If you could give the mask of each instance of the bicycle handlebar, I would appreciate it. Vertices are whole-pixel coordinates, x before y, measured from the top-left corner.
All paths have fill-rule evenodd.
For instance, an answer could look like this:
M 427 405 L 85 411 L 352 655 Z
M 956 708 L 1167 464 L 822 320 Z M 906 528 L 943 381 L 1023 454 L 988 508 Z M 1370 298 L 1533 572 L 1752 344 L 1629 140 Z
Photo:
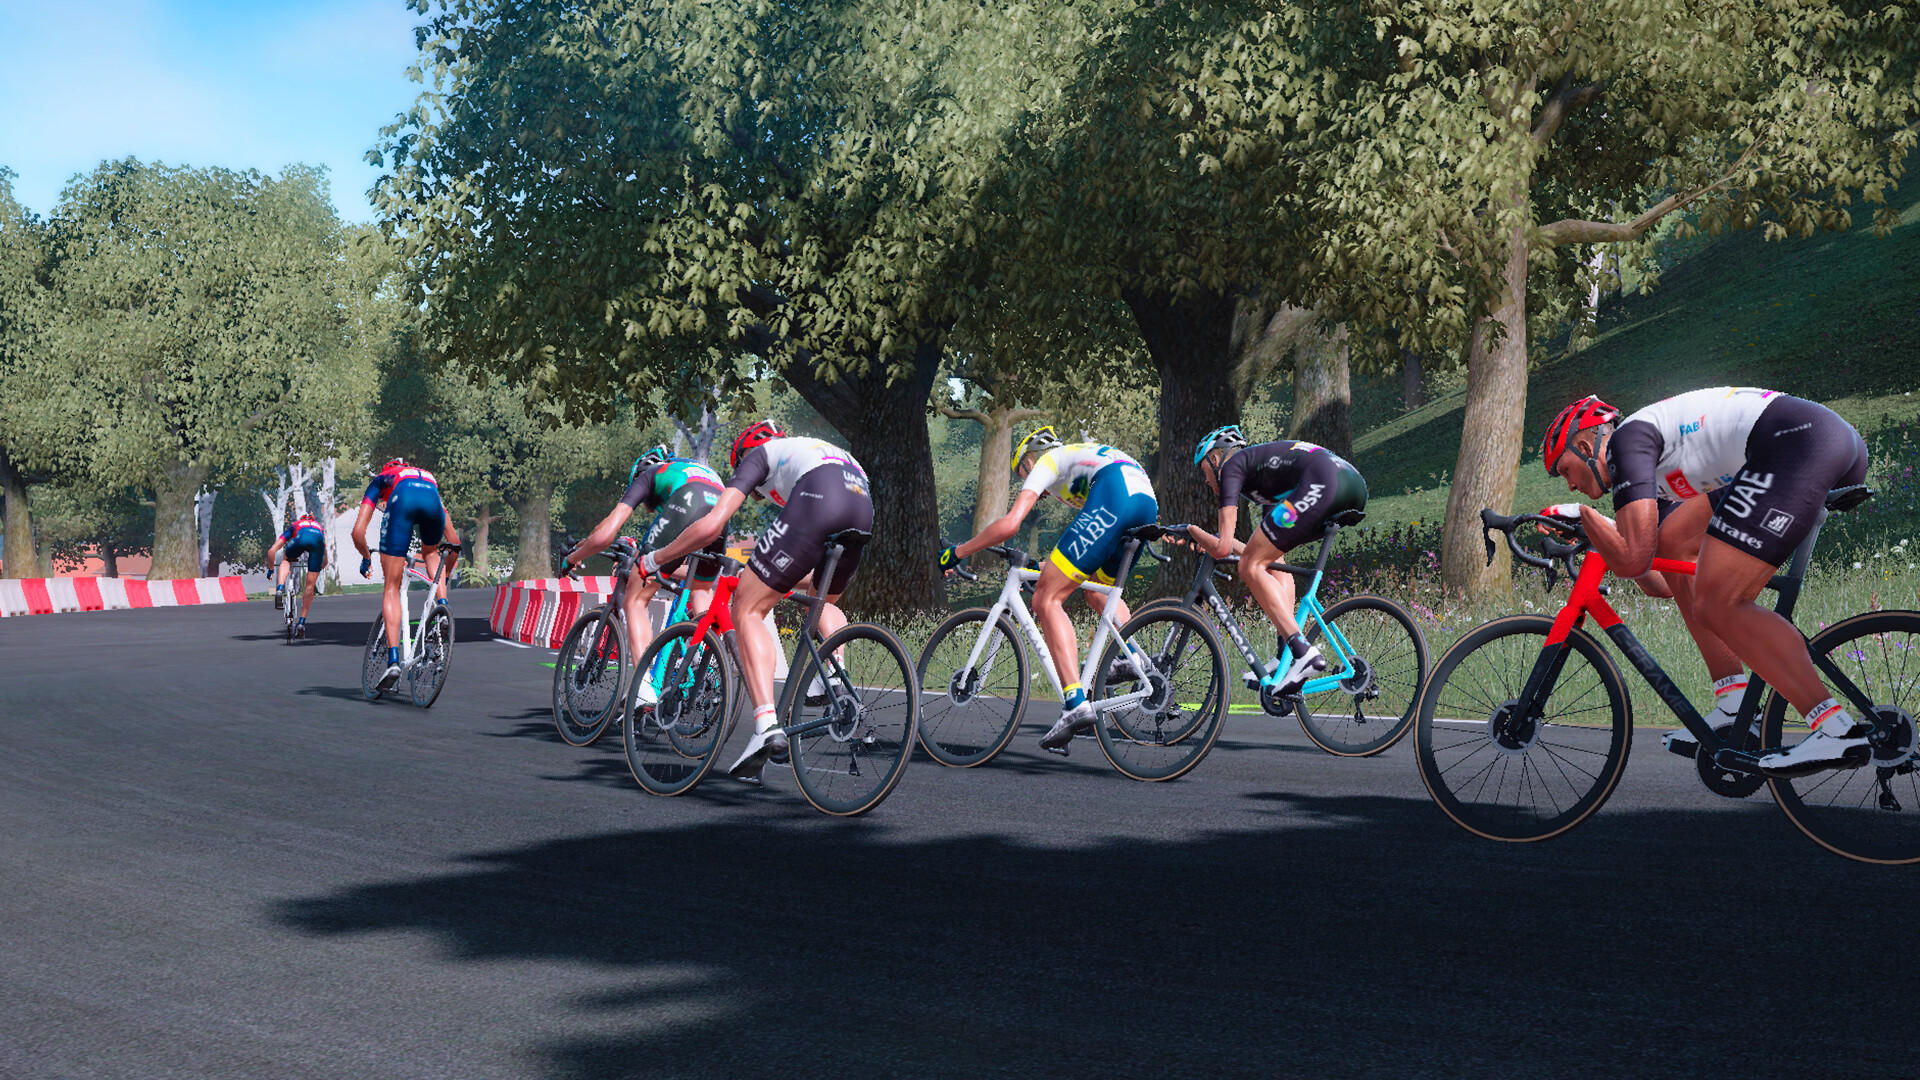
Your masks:
M 1498 531 L 1504 534 L 1508 546 L 1515 558 L 1527 565 L 1547 571 L 1549 590 L 1556 584 L 1559 572 L 1555 559 L 1563 564 L 1569 577 L 1576 576 L 1570 560 L 1591 549 L 1579 524 L 1539 514 L 1500 515 L 1488 508 L 1482 510 L 1483 535 L 1489 567 L 1493 562 L 1498 549 L 1491 533 Z M 1536 554 L 1520 545 L 1516 534 L 1518 527 L 1528 523 L 1544 526 L 1575 541 L 1569 544 L 1548 537 L 1543 540 L 1544 555 Z

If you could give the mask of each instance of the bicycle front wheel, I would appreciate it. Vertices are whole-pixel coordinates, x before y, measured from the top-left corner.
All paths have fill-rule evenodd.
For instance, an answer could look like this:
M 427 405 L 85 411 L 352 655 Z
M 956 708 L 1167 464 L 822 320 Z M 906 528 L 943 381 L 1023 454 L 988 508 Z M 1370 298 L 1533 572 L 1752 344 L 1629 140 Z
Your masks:
M 387 668 L 388 647 L 385 635 L 384 616 L 377 616 L 369 632 L 363 657 L 363 697 L 369 701 L 377 700 L 383 692 L 378 686 Z
M 1851 713 L 1860 715 L 1864 698 L 1876 727 L 1870 738 L 1873 748 L 1869 763 L 1861 768 L 1825 771 L 1805 777 L 1769 780 L 1776 802 L 1795 826 L 1827 850 L 1858 861 L 1886 864 L 1920 863 L 1920 746 L 1916 745 L 1915 715 L 1920 712 L 1920 611 L 1884 611 L 1858 615 L 1830 626 L 1810 640 L 1810 652 L 1821 664 L 1823 678 Z M 1786 729 L 1787 701 L 1777 692 L 1772 694 L 1760 728 L 1763 746 L 1790 745 Z M 1796 723 L 1792 744 L 1809 733 L 1802 723 Z M 1850 688 L 1833 677 L 1836 673 L 1852 684 Z
M 430 603 L 421 644 L 421 650 L 409 672 L 409 685 L 413 702 L 418 708 L 428 708 L 435 702 L 446 681 L 454 635 L 453 619 L 445 605 Z
M 1617 669 L 1590 634 L 1575 628 L 1563 650 L 1556 650 L 1544 697 L 1523 717 L 1515 708 L 1543 651 L 1554 620 L 1538 615 L 1515 615 L 1490 622 L 1470 632 L 1441 657 L 1422 696 L 1417 719 L 1417 753 L 1422 778 L 1436 804 L 1459 825 L 1481 837 L 1512 842 L 1538 841 L 1557 836 L 1590 817 L 1606 800 L 1622 775 L 1631 743 L 1631 704 Z
M 1120 632 L 1120 640 L 1110 644 L 1097 667 L 1090 699 L 1098 703 L 1110 697 L 1146 690 L 1144 698 L 1102 713 L 1095 727 L 1101 751 L 1121 774 L 1142 781 L 1164 781 L 1182 776 L 1202 761 L 1220 736 L 1230 694 L 1221 646 L 1212 628 L 1183 606 L 1163 605 L 1134 616 Z M 1139 648 L 1150 661 L 1147 688 L 1132 680 L 1109 688 L 1108 677 L 1121 653 L 1121 640 Z
M 590 611 L 569 630 L 556 659 L 552 695 L 554 721 L 561 739 L 571 746 L 586 746 L 598 740 L 619 713 L 622 702 L 621 693 L 626 667 L 625 628 L 622 618 L 603 607 Z
M 731 664 L 719 635 L 711 631 L 694 640 L 695 623 L 678 623 L 658 633 L 634 667 L 639 672 L 655 671 L 656 702 L 649 704 L 639 700 L 646 679 L 629 679 L 623 742 L 629 767 L 638 785 L 654 795 L 673 796 L 689 792 L 709 774 L 732 725 L 735 681 Z
M 1307 737 L 1326 752 L 1340 756 L 1372 756 L 1396 744 L 1413 725 L 1429 664 L 1426 640 L 1409 614 L 1397 604 L 1377 596 L 1358 596 L 1337 604 L 1305 628 L 1308 639 L 1321 647 L 1332 673 L 1352 669 L 1335 686 L 1304 696 L 1299 718 Z
M 904 646 L 889 632 L 877 626 L 854 623 L 833 634 L 815 651 L 802 648 L 803 659 L 787 680 L 781 713 L 787 720 L 792 769 L 805 799 L 824 813 L 844 817 L 868 812 L 885 799 L 900 782 L 915 742 L 920 708 L 919 682 Z M 827 663 L 823 674 L 820 657 Z
M 1015 736 L 1028 696 L 1029 667 L 1026 652 L 1012 624 L 1003 617 L 988 627 L 989 609 L 973 609 L 953 614 L 935 630 L 921 653 L 916 676 L 924 691 L 918 741 L 927 754 L 946 766 L 965 768 L 981 765 L 997 756 Z M 986 639 L 977 664 L 969 667 L 969 660 L 984 634 Z

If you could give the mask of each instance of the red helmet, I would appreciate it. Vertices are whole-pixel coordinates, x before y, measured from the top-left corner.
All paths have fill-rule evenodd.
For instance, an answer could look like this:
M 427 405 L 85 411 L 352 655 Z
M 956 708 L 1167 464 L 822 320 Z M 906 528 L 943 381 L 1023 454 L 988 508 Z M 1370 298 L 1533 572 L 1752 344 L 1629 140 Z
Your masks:
M 1581 430 L 1616 422 L 1620 417 L 1620 412 L 1597 397 L 1589 395 L 1564 408 L 1549 425 L 1543 438 L 1542 449 L 1544 464 L 1550 476 L 1556 476 L 1555 463 L 1566 450 L 1573 436 Z
M 729 457 L 729 467 L 738 470 L 740 459 L 749 451 L 774 439 L 784 437 L 784 432 L 771 419 L 757 421 L 747 427 L 736 436 L 732 444 Z
M 382 474 L 403 468 L 408 467 L 408 463 L 402 458 L 397 457 L 387 461 L 379 471 Z

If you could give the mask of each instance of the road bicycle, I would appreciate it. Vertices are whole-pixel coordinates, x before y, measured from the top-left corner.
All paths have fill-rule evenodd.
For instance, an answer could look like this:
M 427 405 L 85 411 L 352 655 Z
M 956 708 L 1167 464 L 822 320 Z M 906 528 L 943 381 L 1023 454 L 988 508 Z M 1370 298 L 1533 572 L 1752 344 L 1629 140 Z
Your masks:
M 638 553 L 635 540 L 621 536 L 604 551 L 615 562 L 614 589 L 608 601 L 581 613 L 563 640 L 555 664 L 552 699 L 554 721 L 560 737 L 569 745 L 586 746 L 596 742 L 621 713 L 622 693 L 628 667 L 628 640 L 624 618 L 626 593 Z
M 1862 613 L 1824 628 L 1806 642 L 1810 657 L 1828 685 L 1856 716 L 1871 724 L 1869 761 L 1860 768 L 1831 770 L 1791 779 L 1762 776 L 1757 759 L 1762 748 L 1786 745 L 1788 701 L 1752 675 L 1735 721 L 1712 730 L 1606 600 L 1606 563 L 1576 526 L 1539 515 L 1500 516 L 1486 509 L 1481 516 L 1490 562 L 1498 531 L 1521 562 L 1547 570 L 1550 588 L 1562 566 L 1573 579 L 1571 595 L 1556 617 L 1514 614 L 1470 631 L 1439 660 L 1421 702 L 1416 735 L 1421 774 L 1434 800 L 1454 822 L 1484 838 L 1525 842 L 1559 836 L 1594 814 L 1611 794 L 1624 770 L 1631 743 L 1631 703 L 1618 668 L 1583 625 L 1590 615 L 1697 741 L 1694 763 L 1701 779 L 1717 795 L 1742 798 L 1766 785 L 1793 826 L 1826 849 L 1852 859 L 1880 863 L 1920 863 L 1920 782 L 1914 716 L 1920 694 L 1920 612 L 1893 610 Z M 1830 491 L 1807 539 L 1797 548 L 1786 571 L 1771 578 L 1778 613 L 1791 620 L 1815 542 L 1829 513 L 1852 509 L 1873 496 L 1863 485 Z M 1539 555 L 1520 545 L 1514 531 L 1525 523 L 1541 524 L 1563 539 L 1547 538 Z M 1653 570 L 1692 575 L 1692 562 L 1656 557 Z
M 1167 563 L 1149 544 L 1170 530 L 1147 524 L 1124 532 L 1121 571 L 1111 586 L 1085 581 L 1078 588 L 1107 597 L 1079 678 L 1096 713 L 1095 736 L 1104 755 L 1121 774 L 1142 781 L 1170 780 L 1185 774 L 1202 761 L 1219 736 L 1229 696 L 1222 651 L 1216 635 L 1195 613 L 1173 606 L 1140 612 L 1115 631 L 1117 603 L 1140 552 Z M 935 630 L 921 654 L 917 671 L 927 699 L 920 743 L 930 756 L 951 767 L 977 767 L 997 757 L 1014 735 L 1030 698 L 1029 643 L 1058 696 L 1063 688 L 1046 642 L 1022 595 L 1041 575 L 1026 552 L 1003 545 L 986 549 L 1009 562 L 1008 576 L 993 606 L 954 613 Z M 956 571 L 969 581 L 979 578 L 963 566 Z
M 1321 647 L 1328 662 L 1328 672 L 1308 680 L 1297 693 L 1281 697 L 1259 680 L 1269 661 L 1260 656 L 1214 585 L 1213 579 L 1234 580 L 1229 566 L 1238 563 L 1238 556 L 1218 560 L 1201 552 L 1191 585 L 1183 596 L 1161 598 L 1140 609 L 1144 612 L 1171 605 L 1193 611 L 1208 610 L 1249 666 L 1247 688 L 1258 690 L 1261 710 L 1273 717 L 1296 714 L 1307 737 L 1324 751 L 1340 756 L 1372 756 L 1396 744 L 1412 728 L 1428 668 L 1428 648 L 1424 636 L 1408 611 L 1384 597 L 1360 594 L 1325 608 L 1316 596 L 1339 529 L 1359 524 L 1365 512 L 1349 509 L 1329 520 L 1321 536 L 1318 558 L 1311 569 L 1274 562 L 1268 568 L 1307 579 L 1297 604 L 1296 620 L 1307 640 Z
M 442 543 L 437 573 L 431 577 L 419 570 L 419 561 L 411 552 L 407 556 L 401 592 L 402 617 L 407 622 L 400 635 L 401 663 L 413 704 L 423 709 L 432 706 L 445 683 L 454 636 L 454 623 L 446 605 L 434 602 L 441 583 L 462 549 L 458 544 Z M 388 665 L 383 610 L 370 629 L 363 658 L 363 696 L 371 702 L 388 692 L 379 686 Z M 412 618 L 410 597 L 415 580 L 428 586 L 421 616 L 418 620 Z
M 812 595 L 790 595 L 806 608 L 777 708 L 789 743 L 789 763 L 804 797 L 818 810 L 837 817 L 864 814 L 880 804 L 898 785 L 909 760 L 920 713 L 919 689 L 912 663 L 899 640 L 881 626 L 851 623 L 821 640 L 817 623 L 826 595 L 818 587 Z M 645 706 L 638 701 L 639 679 L 630 680 L 622 741 L 635 782 L 652 794 L 675 797 L 691 791 L 708 776 L 727 743 L 747 695 L 738 674 L 737 634 L 729 607 L 743 566 L 737 560 L 696 554 L 689 557 L 722 565 L 707 611 L 697 621 L 672 624 L 656 636 L 635 667 L 651 671 L 664 658 L 656 679 L 657 703 Z M 863 530 L 844 530 L 830 536 L 814 582 L 830 582 L 844 552 L 871 539 Z
M 290 645 L 296 640 L 295 636 L 300 611 L 304 598 L 307 571 L 304 556 L 290 560 L 290 571 L 287 585 L 289 591 L 285 594 L 284 615 L 284 641 Z

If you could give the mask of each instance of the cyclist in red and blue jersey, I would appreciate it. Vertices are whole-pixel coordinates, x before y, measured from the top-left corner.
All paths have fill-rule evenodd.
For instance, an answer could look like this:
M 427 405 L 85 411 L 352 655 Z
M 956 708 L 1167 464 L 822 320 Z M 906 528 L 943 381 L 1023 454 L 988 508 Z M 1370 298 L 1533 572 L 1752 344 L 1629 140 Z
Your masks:
M 305 625 L 316 591 L 319 575 L 326 563 L 325 533 L 321 524 L 309 514 L 302 514 L 287 526 L 271 547 L 268 554 L 269 563 L 275 565 L 276 585 L 274 604 L 276 610 L 283 610 L 286 602 L 285 589 L 293 560 L 306 555 L 309 574 L 305 583 L 301 610 L 294 632 L 296 638 L 305 637 Z
M 443 504 L 436 482 L 431 474 L 398 458 L 387 461 L 368 485 L 352 533 L 353 543 L 362 556 L 360 571 L 363 577 L 370 575 L 371 557 L 366 537 L 367 527 L 376 508 L 385 512 L 379 548 L 384 586 L 383 609 L 388 647 L 388 667 L 379 685 L 387 689 L 403 674 L 399 661 L 399 636 L 404 624 L 401 591 L 404 587 L 405 559 L 417 529 L 428 576 L 438 577 L 441 543 L 459 544 L 459 536 Z M 446 603 L 446 585 L 444 581 L 438 586 L 437 603 Z
M 654 446 L 634 461 L 625 494 L 591 534 L 562 556 L 560 571 L 563 577 L 578 569 L 585 560 L 612 544 L 636 508 L 657 512 L 640 546 L 643 553 L 661 550 L 718 504 L 724 487 L 718 475 L 704 463 L 675 457 L 666 446 Z M 658 574 L 638 575 L 626 591 L 623 611 L 631 658 L 638 659 L 654 637 L 646 606 L 658 592 L 661 577 L 676 573 L 690 561 L 685 557 L 660 565 Z M 688 608 L 696 618 L 705 612 L 719 569 L 717 561 L 696 561 L 690 572 Z M 643 673 L 638 695 L 644 705 L 658 700 L 649 673 Z M 724 556 L 724 545 L 718 538 L 700 551 L 704 555 Z

